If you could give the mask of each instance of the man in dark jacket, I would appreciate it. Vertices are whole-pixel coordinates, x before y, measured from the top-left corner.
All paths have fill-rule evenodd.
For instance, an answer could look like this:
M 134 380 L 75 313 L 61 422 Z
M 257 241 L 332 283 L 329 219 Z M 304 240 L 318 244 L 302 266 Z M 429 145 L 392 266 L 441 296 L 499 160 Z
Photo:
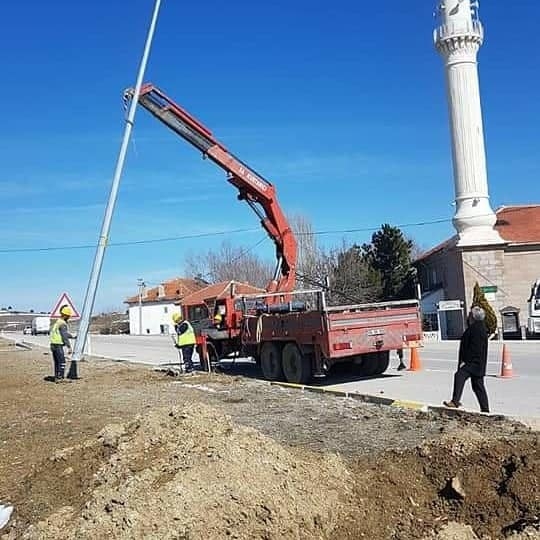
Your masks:
M 485 322 L 485 312 L 480 306 L 473 306 L 468 319 L 469 325 L 462 337 L 460 343 L 458 369 L 454 377 L 454 384 L 452 400 L 443 402 L 444 405 L 451 408 L 457 408 L 461 406 L 461 398 L 466 381 L 470 378 L 473 391 L 477 398 L 482 412 L 489 412 L 489 405 L 487 393 L 484 384 L 484 377 L 486 373 L 488 346 L 488 334 Z

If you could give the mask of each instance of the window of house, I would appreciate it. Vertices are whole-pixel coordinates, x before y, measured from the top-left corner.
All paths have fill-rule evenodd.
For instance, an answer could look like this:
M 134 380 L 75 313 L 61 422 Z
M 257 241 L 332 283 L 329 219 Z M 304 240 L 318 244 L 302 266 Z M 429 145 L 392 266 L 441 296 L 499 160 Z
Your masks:
M 158 296 L 161 297 L 165 296 L 164 286 L 163 285 L 159 285 L 158 290 Z

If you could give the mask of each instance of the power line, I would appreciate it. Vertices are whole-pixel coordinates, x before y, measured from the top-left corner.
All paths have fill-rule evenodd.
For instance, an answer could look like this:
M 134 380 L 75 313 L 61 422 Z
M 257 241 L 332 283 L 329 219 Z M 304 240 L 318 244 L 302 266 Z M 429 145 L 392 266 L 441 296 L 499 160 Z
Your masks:
M 225 231 L 221 231 L 152 239 L 145 239 L 130 241 L 113 242 L 108 244 L 108 247 L 120 247 L 177 241 L 222 236 L 229 234 L 234 234 L 256 232 L 261 229 L 256 228 L 249 228 Z M 56 246 L 29 248 L 0 248 L 0 254 L 15 253 L 47 252 L 52 251 L 65 251 L 83 249 L 94 249 L 98 246 L 94 244 L 86 244 L 84 245 Z M 319 236 L 337 234 L 347 234 L 377 231 L 381 225 L 367 227 L 316 231 L 310 232 L 294 232 L 298 236 Z M 439 218 L 437 219 L 405 223 L 394 226 L 401 229 L 405 228 L 426 226 L 452 222 L 452 218 Z M 521 210 L 521 208 L 510 208 L 505 210 L 505 214 Z M 493 214 L 486 214 L 478 217 L 490 216 Z
M 161 238 L 118 242 L 110 242 L 107 247 L 120 247 L 136 245 L 159 243 L 184 240 L 227 235 L 232 234 L 256 232 L 261 229 L 255 228 L 245 229 L 239 229 L 224 231 L 219 231 L 208 233 L 199 233 L 195 234 Z M 97 248 L 96 244 L 87 244 L 85 245 L 59 246 L 54 246 L 35 248 L 10 248 L 0 249 L 0 253 L 18 253 L 37 252 L 60 251 Z
M 498 286 L 498 288 L 504 295 L 509 296 L 509 295 L 506 290 L 492 280 L 481 272 L 480 270 L 465 260 L 462 262 L 487 282 L 492 284 Z
M 328 230 L 318 231 L 311 233 L 296 233 L 297 235 L 302 236 L 315 236 L 337 234 L 344 234 L 364 232 L 369 232 L 377 230 L 381 227 L 377 226 L 375 227 L 370 227 L 358 228 L 335 230 Z M 400 229 L 404 228 L 415 227 L 438 224 L 443 223 L 450 222 L 453 220 L 450 218 L 439 219 L 420 222 L 400 224 L 393 226 Z

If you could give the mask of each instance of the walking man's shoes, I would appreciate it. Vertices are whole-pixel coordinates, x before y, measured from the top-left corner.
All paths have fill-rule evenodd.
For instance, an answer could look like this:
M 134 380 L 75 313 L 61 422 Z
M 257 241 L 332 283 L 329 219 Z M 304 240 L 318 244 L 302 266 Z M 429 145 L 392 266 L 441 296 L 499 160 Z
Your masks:
M 443 401 L 443 404 L 445 407 L 457 409 L 461 406 L 461 403 L 457 403 L 457 404 L 452 400 L 448 400 L 450 401 Z

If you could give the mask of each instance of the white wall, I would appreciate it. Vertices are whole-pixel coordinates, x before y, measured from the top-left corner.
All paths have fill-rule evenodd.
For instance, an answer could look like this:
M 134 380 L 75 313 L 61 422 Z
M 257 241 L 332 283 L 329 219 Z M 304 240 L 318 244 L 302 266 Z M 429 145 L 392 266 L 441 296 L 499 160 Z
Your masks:
M 172 320 L 172 314 L 176 312 L 180 312 L 180 306 L 177 306 L 172 303 L 162 302 L 160 303 L 155 302 L 151 303 L 143 303 L 141 308 L 142 316 L 142 331 L 143 335 L 152 335 L 164 333 L 170 334 L 174 333 L 174 324 Z M 139 335 L 139 305 L 132 305 L 128 309 L 129 316 L 130 334 L 135 335 Z

